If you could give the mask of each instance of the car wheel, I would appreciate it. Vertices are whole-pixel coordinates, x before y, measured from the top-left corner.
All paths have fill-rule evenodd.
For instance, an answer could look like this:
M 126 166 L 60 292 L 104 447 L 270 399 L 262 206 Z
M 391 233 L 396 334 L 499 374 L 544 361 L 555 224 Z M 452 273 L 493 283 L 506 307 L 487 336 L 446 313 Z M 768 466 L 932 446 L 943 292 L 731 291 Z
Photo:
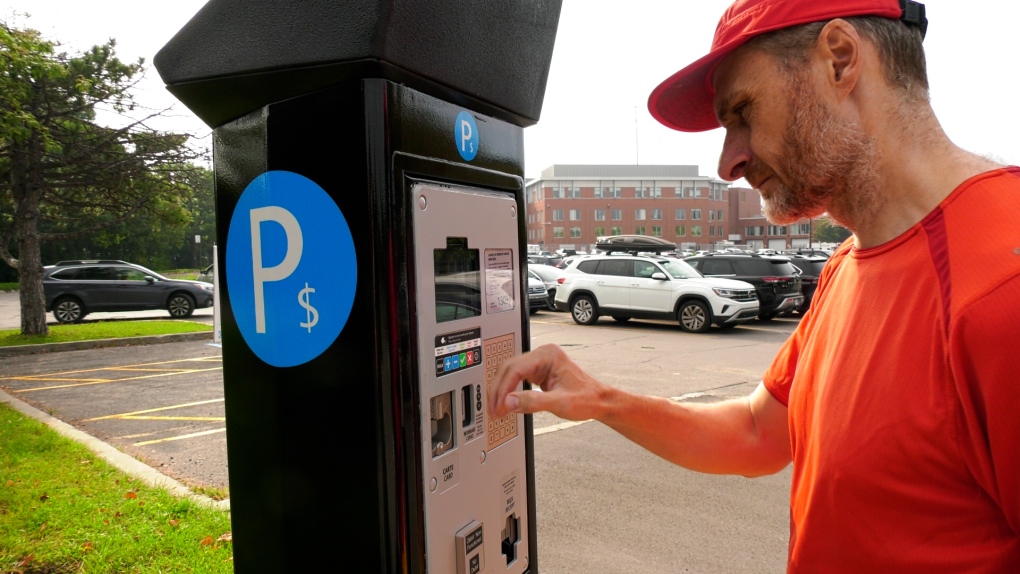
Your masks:
M 703 333 L 708 331 L 711 327 L 710 316 L 710 312 L 705 304 L 696 300 L 690 300 L 681 304 L 678 313 L 678 321 L 681 328 L 684 332 L 699 333 Z
M 621 322 L 625 322 L 630 320 L 630 317 L 622 316 L 612 316 L 612 318 L 616 321 Z
M 63 297 L 54 302 L 53 307 L 53 314 L 56 320 L 62 324 L 79 323 L 85 316 L 86 312 L 82 304 L 78 299 L 71 297 Z
M 571 312 L 573 320 L 580 325 L 590 325 L 595 323 L 598 319 L 598 311 L 597 306 L 591 296 L 583 295 L 576 298 L 571 305 Z
M 182 293 L 175 293 L 170 297 L 167 309 L 172 317 L 177 318 L 186 318 L 193 314 L 195 307 L 195 302 L 189 295 Z
M 539 310 L 539 308 L 532 306 L 529 309 L 529 314 L 532 315 L 536 314 Z

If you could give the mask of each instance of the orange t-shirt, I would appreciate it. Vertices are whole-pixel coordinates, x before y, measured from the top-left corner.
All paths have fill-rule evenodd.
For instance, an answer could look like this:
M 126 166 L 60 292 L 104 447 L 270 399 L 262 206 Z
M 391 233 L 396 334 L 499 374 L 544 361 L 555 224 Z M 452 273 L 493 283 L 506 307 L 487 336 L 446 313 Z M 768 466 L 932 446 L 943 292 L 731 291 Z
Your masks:
M 1010 167 L 981 174 L 964 182 L 925 219 L 886 245 L 858 250 L 845 243 L 825 266 L 811 309 L 767 371 L 764 382 L 771 394 L 788 407 L 793 467 L 788 573 L 1020 573 L 1020 168 Z

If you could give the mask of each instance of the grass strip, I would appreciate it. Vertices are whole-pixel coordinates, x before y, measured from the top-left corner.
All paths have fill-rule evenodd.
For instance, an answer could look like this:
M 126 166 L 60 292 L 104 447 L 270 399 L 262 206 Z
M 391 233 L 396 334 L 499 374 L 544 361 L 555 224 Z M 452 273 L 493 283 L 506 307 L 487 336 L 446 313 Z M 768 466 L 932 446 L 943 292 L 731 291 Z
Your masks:
M 0 330 L 0 347 L 6 346 L 51 343 L 159 335 L 181 333 L 212 331 L 212 325 L 190 321 L 168 320 L 153 320 L 151 321 L 105 321 L 67 325 L 53 325 L 49 327 L 49 335 L 43 336 L 34 335 L 30 336 L 22 336 L 19 329 Z
M 158 488 L 152 488 L 112 467 L 85 447 L 63 437 L 51 429 L 0 402 L 0 572 L 7 574 L 59 574 L 85 572 L 92 574 L 233 573 L 229 512 L 203 507 L 190 500 L 177 498 Z

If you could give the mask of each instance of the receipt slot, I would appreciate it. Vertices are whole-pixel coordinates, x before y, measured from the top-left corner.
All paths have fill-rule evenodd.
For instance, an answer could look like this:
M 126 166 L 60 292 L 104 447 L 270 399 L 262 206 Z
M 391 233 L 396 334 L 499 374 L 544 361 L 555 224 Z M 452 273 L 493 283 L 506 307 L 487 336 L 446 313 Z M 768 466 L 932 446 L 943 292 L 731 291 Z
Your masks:
M 521 2 L 370 0 L 212 0 L 156 55 L 155 64 L 168 89 L 213 129 L 227 447 L 235 570 L 238 574 L 336 571 L 458 574 L 538 572 L 532 420 L 522 415 L 490 417 L 486 398 L 499 363 L 529 349 L 522 129 L 539 118 L 560 6 L 559 0 Z

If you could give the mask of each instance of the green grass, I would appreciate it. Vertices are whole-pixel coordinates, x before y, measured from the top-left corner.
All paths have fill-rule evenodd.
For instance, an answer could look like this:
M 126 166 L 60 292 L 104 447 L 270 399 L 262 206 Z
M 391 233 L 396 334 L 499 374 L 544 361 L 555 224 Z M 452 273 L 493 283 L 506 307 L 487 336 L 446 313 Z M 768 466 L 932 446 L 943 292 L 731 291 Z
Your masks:
M 150 321 L 106 321 L 68 325 L 53 325 L 49 327 L 49 336 L 22 336 L 19 329 L 0 330 L 0 347 L 6 346 L 107 339 L 207 331 L 212 331 L 212 325 L 189 321 L 169 320 L 154 320 Z
M 0 292 L 7 291 L 18 291 L 18 282 L 12 282 L 6 283 L 4 282 L 0 282 Z
M 187 499 L 175 498 L 161 489 L 151 488 L 110 466 L 87 449 L 0 402 L 0 572 L 7 574 L 66 574 L 82 572 L 91 574 L 228 573 L 233 571 L 229 512 L 203 507 Z

